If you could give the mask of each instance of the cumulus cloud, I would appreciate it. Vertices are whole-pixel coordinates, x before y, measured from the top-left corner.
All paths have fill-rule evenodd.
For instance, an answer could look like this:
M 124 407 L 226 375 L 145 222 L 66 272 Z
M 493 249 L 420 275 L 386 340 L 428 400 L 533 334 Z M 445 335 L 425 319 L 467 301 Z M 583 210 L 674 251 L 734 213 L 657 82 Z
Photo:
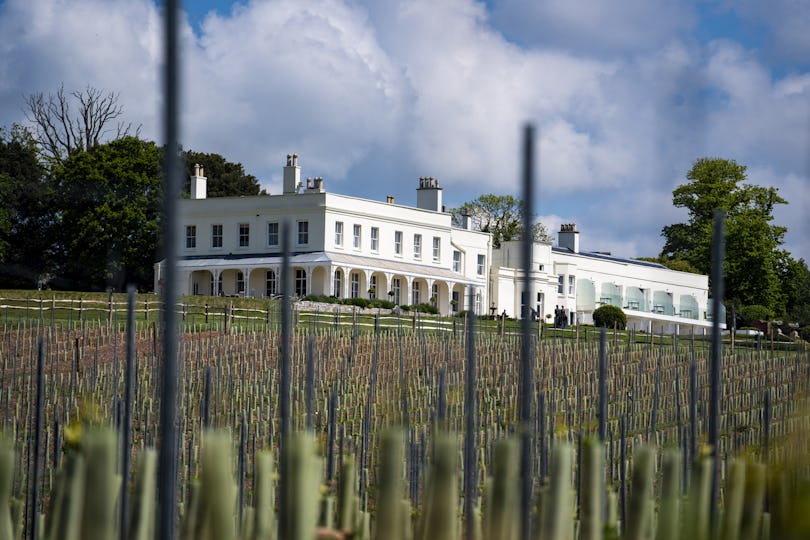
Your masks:
M 674 2 L 667 0 L 494 0 L 492 18 L 494 25 L 510 38 L 527 45 L 561 49 L 596 57 L 645 51 L 663 46 L 671 39 L 689 29 L 695 24 L 696 17 L 689 2 Z
M 341 177 L 375 145 L 391 145 L 403 110 L 400 75 L 379 45 L 363 11 L 334 0 L 283 1 L 254 2 L 238 7 L 227 17 L 211 14 L 203 22 L 200 35 L 187 54 L 188 114 L 187 132 L 191 145 L 210 149 L 249 163 L 261 171 L 280 170 L 282 156 L 294 150 L 306 155 L 308 166 Z
M 158 11 L 152 2 L 145 0 L 84 0 L 76 2 L 45 0 L 8 0 L 0 5 L 0 53 L 0 122 L 4 124 L 25 121 L 23 110 L 24 96 L 35 92 L 54 93 L 63 82 L 66 91 L 80 90 L 90 85 L 103 90 L 118 92 L 128 118 L 135 124 L 143 124 L 145 135 L 154 136 L 159 111 L 156 99 L 159 82 L 158 65 L 161 53 L 159 30 L 161 24 Z
M 763 27 L 769 39 L 764 43 L 767 53 L 780 61 L 792 63 L 799 63 L 807 67 L 810 57 L 810 34 L 808 30 L 810 26 L 810 9 L 805 1 L 799 0 L 771 0 L 767 2 L 752 0 L 733 0 L 729 7 L 733 9 L 753 27 Z
M 799 68 L 774 70 L 760 51 L 731 40 L 702 41 L 692 34 L 698 14 L 694 3 L 630 0 L 614 2 L 500 0 L 486 4 L 472 0 L 251 0 L 183 25 L 183 146 L 217 154 L 242 163 L 272 191 L 277 191 L 284 154 L 300 153 L 305 176 L 326 176 L 328 189 L 351 195 L 380 197 L 390 193 L 409 205 L 419 175 L 441 177 L 447 203 L 459 203 L 487 192 L 518 193 L 521 127 L 527 120 L 537 125 L 540 193 L 543 213 L 577 222 L 595 238 L 593 249 L 607 249 L 623 255 L 652 255 L 661 248 L 660 227 L 684 218 L 671 206 L 671 192 L 698 156 L 713 155 L 733 158 L 762 173 L 762 182 L 773 182 L 794 205 L 776 215 L 789 227 L 788 246 L 808 258 L 807 230 L 799 201 L 806 201 L 810 73 Z M 88 84 L 120 93 L 128 121 L 143 125 L 142 135 L 160 141 L 161 11 L 153 0 L 5 0 L 0 13 L 0 126 L 22 120 L 22 96 L 30 92 L 81 89 Z M 791 13 L 788 1 L 779 3 L 784 18 Z M 807 38 L 789 33 L 792 44 Z M 754 9 L 742 1 L 733 9 Z

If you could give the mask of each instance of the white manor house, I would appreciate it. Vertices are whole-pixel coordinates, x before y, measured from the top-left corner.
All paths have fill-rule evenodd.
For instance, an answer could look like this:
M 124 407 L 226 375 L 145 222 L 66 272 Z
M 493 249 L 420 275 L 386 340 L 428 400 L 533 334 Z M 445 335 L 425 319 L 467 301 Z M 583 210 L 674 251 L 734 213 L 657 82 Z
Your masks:
M 575 224 L 562 225 L 556 247 L 543 241 L 533 244 L 528 290 L 522 290 L 524 280 L 520 260 L 520 241 L 504 242 L 499 249 L 492 246 L 490 234 L 472 230 L 468 219 L 462 228 L 454 226 L 442 203 L 442 189 L 435 178 L 419 179 L 416 207 L 395 204 L 392 196 L 383 202 L 325 192 L 323 178 L 307 179 L 303 186 L 297 154 L 287 155 L 282 194 L 215 198 L 206 198 L 206 179 L 200 166 L 195 167 L 190 197 L 180 201 L 180 250 L 178 261 L 181 293 L 192 295 L 232 295 L 269 298 L 280 293 L 282 221 L 292 225 L 290 255 L 292 290 L 295 296 L 317 295 L 390 299 L 399 304 L 431 303 L 444 315 L 470 308 L 480 315 L 503 314 L 514 318 L 529 312 L 548 321 L 558 307 L 564 309 L 569 324 L 592 323 L 592 312 L 603 303 L 622 307 L 628 318 L 628 327 L 652 331 L 701 333 L 712 327 L 707 276 L 670 270 L 658 264 L 581 251 Z M 155 264 L 155 291 L 162 287 L 162 262 Z

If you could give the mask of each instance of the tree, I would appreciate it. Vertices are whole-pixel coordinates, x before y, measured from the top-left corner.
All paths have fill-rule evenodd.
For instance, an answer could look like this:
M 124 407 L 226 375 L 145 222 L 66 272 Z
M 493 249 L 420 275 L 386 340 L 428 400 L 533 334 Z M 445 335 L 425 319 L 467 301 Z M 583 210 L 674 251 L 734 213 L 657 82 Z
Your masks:
M 207 197 L 238 196 L 242 195 L 251 196 L 265 193 L 261 188 L 259 183 L 255 176 L 246 173 L 242 164 L 229 162 L 222 155 L 196 152 L 189 150 L 184 153 L 186 174 L 187 180 L 193 173 L 195 163 L 203 166 L 205 175 L 207 179 Z M 189 192 L 189 186 L 187 182 L 185 192 Z
M 107 93 L 88 85 L 83 91 L 76 91 L 66 94 L 62 84 L 55 94 L 45 96 L 42 92 L 29 95 L 26 99 L 26 115 L 35 126 L 34 139 L 38 145 L 45 159 L 50 165 L 63 163 L 69 157 L 80 152 L 91 150 L 111 138 L 118 139 L 129 135 L 131 124 L 117 123 L 113 128 L 111 124 L 123 114 L 123 107 L 119 102 L 119 95 L 113 92 Z
M 595 309 L 593 313 L 594 326 L 608 328 L 616 328 L 621 330 L 625 329 L 627 321 L 626 315 L 621 308 L 609 304 L 605 304 Z
M 780 263 L 779 273 L 782 290 L 785 300 L 785 309 L 782 315 L 789 320 L 804 325 L 810 325 L 810 270 L 804 259 L 795 260 L 786 254 Z
M 464 216 L 469 216 L 475 229 L 492 234 L 493 247 L 498 248 L 502 242 L 520 239 L 522 235 L 522 228 L 524 207 L 520 200 L 510 195 L 485 194 L 472 201 L 465 202 L 460 207 L 451 209 L 452 218 L 455 225 L 460 226 L 463 222 Z M 531 234 L 534 241 L 549 241 L 550 237 L 542 223 L 536 221 L 532 226 Z
M 0 128 L 0 226 L 0 287 L 29 287 L 35 285 L 39 279 L 49 269 L 51 237 L 54 215 L 52 195 L 45 172 L 38 160 L 38 150 L 32 134 L 28 129 L 15 124 L 10 129 Z
M 668 259 L 664 257 L 637 257 L 638 260 L 657 263 L 662 265 L 669 269 L 677 271 L 692 273 L 701 273 L 698 269 L 694 267 L 686 260 L 676 258 Z
M 783 309 L 784 300 L 778 274 L 778 263 L 782 253 L 779 249 L 787 229 L 772 224 L 774 205 L 788 202 L 778 195 L 778 188 L 743 183 L 746 179 L 746 167 L 731 160 L 716 158 L 699 158 L 687 174 L 688 182 L 677 187 L 673 192 L 673 204 L 689 211 L 688 222 L 664 226 L 662 233 L 666 241 L 660 257 L 671 260 L 683 259 L 704 274 L 710 274 L 713 214 L 717 209 L 726 211 L 725 298 L 727 304 L 737 306 L 762 305 L 778 313 Z
M 121 291 L 127 283 L 133 283 L 143 290 L 152 287 L 153 264 L 157 255 L 160 203 L 162 191 L 162 150 L 153 143 L 133 137 L 125 137 L 96 147 L 91 151 L 74 153 L 61 165 L 55 168 L 53 174 L 57 194 L 56 199 L 60 212 L 58 240 L 61 258 L 60 279 L 55 285 L 64 288 L 91 290 L 100 290 L 110 287 Z

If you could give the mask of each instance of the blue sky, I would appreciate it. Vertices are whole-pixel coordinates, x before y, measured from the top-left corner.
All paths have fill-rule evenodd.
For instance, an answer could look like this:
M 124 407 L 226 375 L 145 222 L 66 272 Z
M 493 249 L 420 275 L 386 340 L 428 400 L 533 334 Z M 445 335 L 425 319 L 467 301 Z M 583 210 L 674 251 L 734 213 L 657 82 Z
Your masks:
M 487 193 L 518 194 L 520 127 L 529 120 L 539 129 L 537 209 L 551 231 L 561 223 L 576 222 L 582 232 L 582 249 L 605 250 L 624 256 L 656 256 L 662 245 L 660 227 L 686 219 L 685 211 L 671 207 L 671 194 L 698 156 L 728 157 L 748 166 L 749 182 L 777 186 L 790 204 L 776 209 L 776 222 L 789 228 L 786 246 L 795 256 L 810 259 L 810 227 L 806 213 L 810 196 L 810 3 L 796 0 L 490 0 L 262 0 L 235 2 L 205 0 L 188 3 L 183 29 L 183 146 L 239 161 L 272 192 L 279 192 L 285 154 L 299 152 L 303 176 L 322 176 L 329 191 L 381 200 L 391 194 L 402 204 L 413 204 L 419 176 L 439 177 L 448 207 Z M 4 0 L 0 12 L 0 126 L 23 120 L 22 97 L 30 92 L 81 89 L 88 84 L 120 93 L 127 121 L 142 125 L 141 135 L 159 141 L 161 28 L 158 2 L 146 0 Z

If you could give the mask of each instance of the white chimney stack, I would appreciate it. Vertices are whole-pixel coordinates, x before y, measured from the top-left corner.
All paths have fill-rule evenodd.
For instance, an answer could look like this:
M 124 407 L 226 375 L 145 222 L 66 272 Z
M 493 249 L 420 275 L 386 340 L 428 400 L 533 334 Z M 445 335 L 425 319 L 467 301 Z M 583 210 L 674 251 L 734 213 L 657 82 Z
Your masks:
M 300 168 L 298 165 L 298 154 L 288 154 L 286 165 L 283 170 L 283 194 L 293 194 L 297 192 L 301 184 L 300 175 Z
M 574 222 L 569 224 L 562 224 L 558 236 L 558 246 L 561 248 L 565 248 L 570 250 L 574 253 L 579 253 L 579 233 Z
M 439 180 L 432 177 L 420 178 L 419 187 L 417 190 L 417 208 L 439 212 L 443 211 L 442 200 L 442 189 L 439 184 Z
M 195 163 L 194 174 L 191 178 L 190 193 L 190 199 L 207 199 L 207 179 L 204 175 L 204 171 L 203 166 Z

